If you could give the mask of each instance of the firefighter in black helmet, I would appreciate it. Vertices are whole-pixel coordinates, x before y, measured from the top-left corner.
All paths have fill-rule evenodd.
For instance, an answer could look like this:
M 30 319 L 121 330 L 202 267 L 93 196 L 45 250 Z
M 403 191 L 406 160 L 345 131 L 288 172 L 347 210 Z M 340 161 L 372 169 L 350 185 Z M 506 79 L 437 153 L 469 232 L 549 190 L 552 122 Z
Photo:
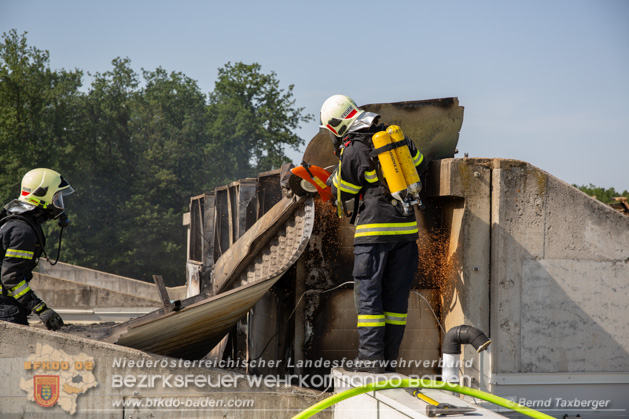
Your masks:
M 46 221 L 56 219 L 63 228 L 67 225 L 67 218 L 64 211 L 63 197 L 75 191 L 59 173 L 49 169 L 39 168 L 28 172 L 22 179 L 20 197 L 12 201 L 3 208 L 0 224 L 0 234 L 1 278 L 2 293 L 0 297 L 0 320 L 21 324 L 28 325 L 27 316 L 32 312 L 38 315 L 48 329 L 57 330 L 63 326 L 62 318 L 36 295 L 28 284 L 32 278 L 32 271 L 36 266 L 45 246 L 45 240 L 41 226 Z
M 409 293 L 418 265 L 418 226 L 413 211 L 403 211 L 403 205 L 391 195 L 386 182 L 382 182 L 383 174 L 374 150 L 372 138 L 375 134 L 386 130 L 388 126 L 379 123 L 379 115 L 358 109 L 354 101 L 345 95 L 334 95 L 326 100 L 321 109 L 321 126 L 332 133 L 336 150 L 340 163 L 328 181 L 339 208 L 349 201 L 354 200 L 354 217 L 358 215 L 354 240 L 354 261 L 353 276 L 359 338 L 358 356 L 349 369 L 354 371 L 380 373 L 394 371 L 406 325 Z M 421 175 L 425 172 L 427 164 L 412 142 L 404 140 L 412 159 L 411 167 Z

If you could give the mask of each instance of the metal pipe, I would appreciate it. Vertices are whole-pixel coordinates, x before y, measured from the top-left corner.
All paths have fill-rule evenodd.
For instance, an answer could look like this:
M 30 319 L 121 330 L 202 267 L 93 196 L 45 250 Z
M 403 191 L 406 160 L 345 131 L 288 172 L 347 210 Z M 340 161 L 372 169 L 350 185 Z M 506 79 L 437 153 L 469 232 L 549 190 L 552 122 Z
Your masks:
M 475 349 L 479 353 L 486 349 L 492 341 L 479 329 L 468 325 L 460 325 L 450 329 L 446 334 L 443 345 L 443 354 L 453 354 L 457 355 L 461 354 L 461 345 L 466 344 L 471 344 Z
M 443 344 L 443 362 L 442 375 L 445 382 L 459 382 L 459 365 L 461 350 L 461 346 L 465 344 L 471 344 L 475 349 L 479 353 L 488 348 L 491 341 L 481 330 L 472 326 L 464 325 L 460 325 L 450 329 L 445 336 Z

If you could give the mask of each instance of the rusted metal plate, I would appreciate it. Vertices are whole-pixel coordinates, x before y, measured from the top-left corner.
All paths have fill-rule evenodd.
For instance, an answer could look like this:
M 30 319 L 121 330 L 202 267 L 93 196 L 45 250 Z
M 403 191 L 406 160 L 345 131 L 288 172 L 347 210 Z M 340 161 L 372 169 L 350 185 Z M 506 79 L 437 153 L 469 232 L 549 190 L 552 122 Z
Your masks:
M 379 114 L 383 123 L 399 125 L 407 137 L 412 139 L 419 150 L 430 160 L 454 157 L 463 121 L 463 107 L 459 105 L 458 97 L 438 99 L 362 105 L 360 109 Z M 303 160 L 310 164 L 325 167 L 339 163 L 335 155 L 329 131 L 322 129 L 310 142 L 305 151 Z
M 202 294 L 181 301 L 181 309 L 169 312 L 162 309 L 114 327 L 105 341 L 154 353 L 187 359 L 199 359 L 206 355 L 225 335 L 257 302 L 299 257 L 305 248 L 311 235 L 314 221 L 314 203 L 311 198 L 298 200 L 288 198 L 279 203 L 263 217 L 246 233 L 217 261 L 215 268 L 222 269 L 220 277 L 224 279 L 223 284 L 235 284 L 235 288 L 213 296 Z M 232 263 L 223 263 L 223 259 L 229 259 Z

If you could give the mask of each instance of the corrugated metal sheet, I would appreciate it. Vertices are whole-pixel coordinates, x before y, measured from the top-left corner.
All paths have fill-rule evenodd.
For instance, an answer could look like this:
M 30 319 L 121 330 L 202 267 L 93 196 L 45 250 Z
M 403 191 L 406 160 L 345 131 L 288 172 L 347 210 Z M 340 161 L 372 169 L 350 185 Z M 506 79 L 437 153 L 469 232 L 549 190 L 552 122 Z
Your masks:
M 206 355 L 225 335 L 255 304 L 302 254 L 311 235 L 314 221 L 314 203 L 312 199 L 284 198 L 263 217 L 217 261 L 216 269 L 220 269 L 221 285 L 236 287 L 215 296 L 203 294 L 183 300 L 177 312 L 162 309 L 112 328 L 111 335 L 103 340 L 154 353 L 187 359 L 199 359 Z

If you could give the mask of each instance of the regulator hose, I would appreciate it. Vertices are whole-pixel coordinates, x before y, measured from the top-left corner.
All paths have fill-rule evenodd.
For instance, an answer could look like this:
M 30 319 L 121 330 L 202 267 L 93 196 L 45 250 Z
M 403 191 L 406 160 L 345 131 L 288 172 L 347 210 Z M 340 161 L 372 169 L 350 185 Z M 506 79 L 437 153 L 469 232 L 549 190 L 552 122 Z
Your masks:
M 481 399 L 512 410 L 527 416 L 540 419 L 554 419 L 553 417 L 503 398 L 482 391 L 459 385 L 440 381 L 430 380 L 417 380 L 403 379 L 397 378 L 397 379 L 375 382 L 349 389 L 329 397 L 311 406 L 307 409 L 294 416 L 292 419 L 304 419 L 309 418 L 321 411 L 343 400 L 371 391 L 395 388 L 417 387 L 446 390 L 462 394 Z
M 57 264 L 59 260 L 61 249 L 62 238 L 62 234 L 65 227 L 61 227 L 58 244 L 57 255 L 55 260 L 53 263 L 51 260 L 48 256 L 45 251 L 43 251 L 46 258 L 48 262 L 51 266 L 53 266 Z

